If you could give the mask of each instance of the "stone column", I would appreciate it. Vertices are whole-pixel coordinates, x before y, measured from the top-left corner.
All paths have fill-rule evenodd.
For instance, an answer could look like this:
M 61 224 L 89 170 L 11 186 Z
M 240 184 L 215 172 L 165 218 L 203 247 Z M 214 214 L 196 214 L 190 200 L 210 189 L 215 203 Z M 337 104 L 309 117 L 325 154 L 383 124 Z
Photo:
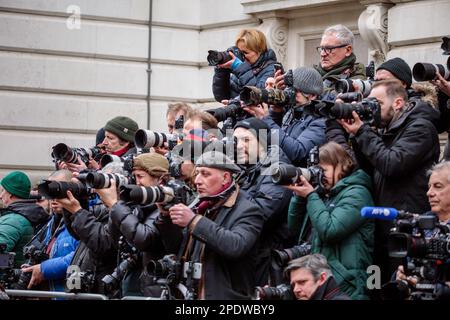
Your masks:
M 361 13 L 358 22 L 358 26 L 360 34 L 363 39 L 368 45 L 370 49 L 369 54 L 369 61 L 374 61 L 376 66 L 380 65 L 384 61 L 389 50 L 389 46 L 387 41 L 388 23 L 388 10 L 393 4 L 379 1 L 364 1 L 359 1 L 367 6 L 366 10 Z
M 287 52 L 288 30 L 288 20 L 284 18 L 272 17 L 262 19 L 263 23 L 257 28 L 262 31 L 266 36 L 268 42 L 268 46 L 276 52 L 277 60 L 285 66 L 287 63 Z

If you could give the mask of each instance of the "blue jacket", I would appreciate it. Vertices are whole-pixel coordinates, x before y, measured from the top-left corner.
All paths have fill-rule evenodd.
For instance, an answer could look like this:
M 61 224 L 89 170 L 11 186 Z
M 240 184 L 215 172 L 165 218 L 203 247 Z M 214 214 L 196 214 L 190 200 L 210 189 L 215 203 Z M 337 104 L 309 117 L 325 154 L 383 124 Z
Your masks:
M 270 111 L 270 115 L 262 119 L 273 129 L 278 130 L 279 134 L 279 145 L 292 163 L 293 165 L 305 167 L 310 150 L 315 146 L 319 146 L 326 142 L 325 129 L 325 119 L 316 117 L 302 112 L 301 108 L 298 107 L 294 109 L 290 109 L 284 116 L 283 114 Z
M 56 239 L 52 247 L 50 254 L 50 259 L 47 260 L 41 263 L 41 270 L 46 280 L 49 280 L 50 290 L 57 291 L 64 291 L 64 288 L 66 276 L 66 271 L 71 262 L 79 242 L 70 235 L 64 223 L 62 221 L 61 224 L 55 232 Z M 56 216 L 54 215 L 47 226 L 47 231 L 44 242 L 47 246 L 52 238 L 52 231 Z
M 272 48 L 261 54 L 261 55 L 255 63 L 251 65 L 247 62 L 242 63 L 232 71 L 228 69 L 219 68 L 215 68 L 215 73 L 213 79 L 213 83 L 212 87 L 214 96 L 217 101 L 219 101 L 238 97 L 244 86 L 255 86 L 259 88 L 265 88 L 265 83 L 268 77 L 273 77 L 275 71 L 273 65 L 277 61 L 275 53 Z

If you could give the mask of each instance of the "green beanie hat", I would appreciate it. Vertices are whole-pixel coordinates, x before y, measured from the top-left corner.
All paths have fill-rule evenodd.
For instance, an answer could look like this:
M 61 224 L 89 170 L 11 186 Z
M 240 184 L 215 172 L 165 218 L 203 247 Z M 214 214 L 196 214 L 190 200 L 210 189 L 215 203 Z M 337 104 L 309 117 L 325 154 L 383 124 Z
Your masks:
M 19 198 L 28 199 L 30 194 L 31 188 L 31 183 L 27 175 L 20 171 L 13 171 L 3 178 L 0 183 L 1 185 L 6 191 Z
M 108 121 L 104 128 L 105 131 L 109 131 L 116 135 L 123 140 L 130 142 L 134 142 L 134 137 L 136 132 L 139 128 L 137 123 L 133 120 L 127 117 L 123 116 L 118 116 Z

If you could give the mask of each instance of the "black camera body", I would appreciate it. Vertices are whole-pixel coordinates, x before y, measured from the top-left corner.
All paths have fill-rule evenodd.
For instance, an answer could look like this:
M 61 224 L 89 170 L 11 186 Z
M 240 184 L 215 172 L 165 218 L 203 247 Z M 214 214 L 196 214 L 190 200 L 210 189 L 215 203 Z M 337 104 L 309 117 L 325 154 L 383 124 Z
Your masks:
M 1 243 L 0 246 L 0 289 L 3 285 L 3 287 L 9 288 L 15 284 L 18 280 L 21 274 L 21 269 L 14 269 L 15 253 L 13 252 L 6 252 L 7 245 L 5 243 Z
M 90 158 L 91 158 L 97 161 L 99 160 L 103 154 L 102 149 L 98 147 L 86 148 L 72 148 L 63 143 L 60 143 L 52 147 L 52 157 L 54 160 L 54 162 L 61 161 L 68 163 L 78 164 L 78 157 L 80 157 L 81 161 L 88 166 Z
M 32 266 L 40 263 L 44 261 L 49 259 L 48 255 L 45 251 L 45 247 L 38 248 L 34 245 L 30 245 L 23 248 L 23 254 L 27 261 L 23 264 L 26 266 Z M 18 281 L 14 287 L 19 290 L 26 290 L 31 279 L 32 273 L 30 272 L 24 273 L 26 272 L 21 272 Z
M 205 110 L 209 113 L 215 117 L 218 122 L 223 122 L 227 121 L 232 122 L 231 129 L 236 122 L 244 119 L 249 116 L 244 110 L 241 105 L 241 101 L 238 99 L 231 99 L 228 104 L 224 107 L 213 109 Z
M 323 188 L 323 171 L 319 165 L 319 148 L 316 146 L 310 150 L 308 157 L 307 164 L 307 168 L 303 168 L 292 166 L 294 165 L 284 164 L 273 168 L 271 174 L 273 183 L 281 185 L 287 185 L 296 183 L 299 180 L 300 176 L 304 176 L 307 181 L 314 187 Z
M 61 199 L 67 197 L 67 191 L 71 192 L 75 198 L 79 199 L 87 198 L 89 193 L 88 189 L 85 184 L 74 182 L 55 181 L 49 180 L 45 180 L 38 185 L 38 193 L 47 199 Z
M 389 235 L 388 240 L 388 246 L 389 256 L 393 258 L 402 258 L 404 271 L 407 276 L 418 276 L 418 281 L 415 287 L 409 287 L 407 283 L 401 281 L 390 283 L 383 288 L 384 292 L 388 292 L 386 296 L 390 295 L 404 299 L 421 300 L 429 300 L 449 298 L 450 287 L 446 286 L 442 288 L 440 286 L 450 279 L 450 270 L 448 262 L 450 258 L 450 228 L 446 225 L 440 224 L 436 216 L 431 215 L 404 214 L 401 219 L 395 219 L 395 226 Z
M 309 105 L 305 107 L 305 112 L 320 117 L 324 117 L 330 119 L 353 119 L 352 111 L 355 111 L 363 122 L 367 123 L 371 126 L 380 127 L 381 123 L 381 108 L 376 98 L 368 97 L 356 103 L 336 103 L 325 101 L 314 101 Z
M 138 255 L 138 251 L 135 247 L 128 243 L 123 235 L 119 239 L 119 253 L 120 261 L 117 266 L 114 270 L 112 274 L 104 276 L 101 281 L 105 292 L 112 296 L 117 296 L 120 286 L 120 284 L 123 279 L 128 271 L 133 269 L 137 265 L 139 257 Z
M 220 64 L 224 64 L 232 59 L 231 55 L 228 53 L 231 51 L 238 58 L 242 61 L 244 61 L 244 56 L 237 46 L 233 46 L 224 51 L 208 50 L 208 53 L 207 60 L 210 66 L 216 66 Z

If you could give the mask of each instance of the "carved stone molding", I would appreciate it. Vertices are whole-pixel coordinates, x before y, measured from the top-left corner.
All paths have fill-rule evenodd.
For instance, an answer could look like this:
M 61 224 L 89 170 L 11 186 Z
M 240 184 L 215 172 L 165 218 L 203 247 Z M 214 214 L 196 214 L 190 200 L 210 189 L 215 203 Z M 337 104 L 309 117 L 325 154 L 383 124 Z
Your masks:
M 387 41 L 388 23 L 388 9 L 393 6 L 391 5 L 383 3 L 371 4 L 367 6 L 366 10 L 361 13 L 358 22 L 359 31 L 361 36 L 368 45 L 370 49 L 369 54 L 369 61 L 374 61 L 376 66 L 385 61 L 389 48 Z
M 288 31 L 288 20 L 283 18 L 271 18 L 273 17 L 263 19 L 263 23 L 259 27 L 260 30 L 265 33 L 268 42 L 268 46 L 273 49 L 276 54 L 278 61 L 285 65 L 286 65 L 287 61 L 287 53 Z

